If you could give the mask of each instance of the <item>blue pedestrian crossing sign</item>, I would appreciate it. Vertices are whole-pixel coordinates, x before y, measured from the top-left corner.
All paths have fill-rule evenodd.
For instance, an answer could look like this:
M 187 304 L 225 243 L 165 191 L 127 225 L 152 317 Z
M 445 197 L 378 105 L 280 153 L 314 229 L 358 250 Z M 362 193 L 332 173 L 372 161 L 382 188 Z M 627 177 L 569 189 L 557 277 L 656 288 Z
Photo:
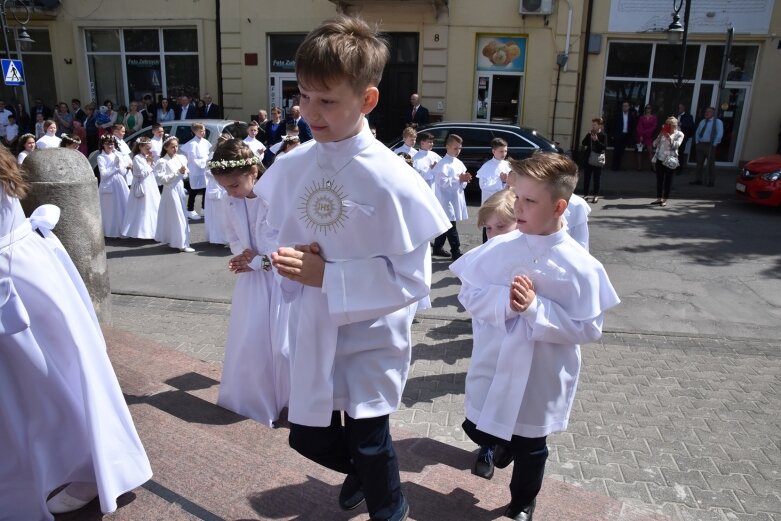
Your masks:
M 2 72 L 5 85 L 10 86 L 21 86 L 25 85 L 24 70 L 22 60 L 2 59 L 0 62 L 2 65 Z

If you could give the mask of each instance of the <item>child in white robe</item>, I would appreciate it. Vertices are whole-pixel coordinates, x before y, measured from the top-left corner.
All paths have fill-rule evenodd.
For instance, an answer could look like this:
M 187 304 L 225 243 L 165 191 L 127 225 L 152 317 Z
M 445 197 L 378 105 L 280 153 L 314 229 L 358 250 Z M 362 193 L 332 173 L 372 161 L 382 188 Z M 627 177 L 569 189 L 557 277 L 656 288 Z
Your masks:
M 191 220 L 198 220 L 202 218 L 195 210 L 195 200 L 197 195 L 201 194 L 204 213 L 207 205 L 206 190 L 206 165 L 211 153 L 211 144 L 206 138 L 206 129 L 204 123 L 196 122 L 191 125 L 191 130 L 194 136 L 180 147 L 180 152 L 186 156 L 188 163 L 189 175 L 184 181 L 184 186 L 187 192 L 186 217 Z
M 481 191 L 481 205 L 485 204 L 489 197 L 503 189 L 510 171 L 509 163 L 506 159 L 508 151 L 508 144 L 503 138 L 494 138 L 491 142 L 492 153 L 493 157 L 481 166 L 477 173 L 479 184 Z
M 218 146 L 208 166 L 217 183 L 227 192 L 229 204 L 227 233 L 234 256 L 228 263 L 229 270 L 238 275 L 233 295 L 223 371 L 217 404 L 271 427 L 279 419 L 283 409 L 287 406 L 290 386 L 290 373 L 288 357 L 287 330 L 289 304 L 284 304 L 279 283 L 281 277 L 271 270 L 270 254 L 276 250 L 276 232 L 270 229 L 266 220 L 267 207 L 264 201 L 252 191 L 262 166 L 261 160 L 239 139 L 230 139 Z
M 515 459 L 510 489 L 511 500 L 503 515 L 515 519 L 531 519 L 542 482 L 547 453 L 546 438 L 548 434 L 566 429 L 576 388 L 580 366 L 580 344 L 600 339 L 605 311 L 618 304 L 619 300 L 601 264 L 587 253 L 567 232 L 562 217 L 577 180 L 577 167 L 570 159 L 554 154 L 536 153 L 524 161 L 511 161 L 511 168 L 520 176 L 513 187 L 516 197 L 514 208 L 518 230 L 496 237 L 451 265 L 450 269 L 462 280 L 459 299 L 473 317 L 475 345 L 467 374 L 465 403 L 466 417 L 462 428 L 480 446 L 495 444 L 494 464 L 502 469 Z
M 157 187 L 157 181 L 154 171 L 154 159 L 151 149 L 151 139 L 142 135 L 135 143 L 133 150 L 132 169 L 133 181 L 130 188 L 126 213 L 122 231 L 123 236 L 141 239 L 154 239 L 156 233 L 160 200 L 160 193 Z
M 178 152 L 179 140 L 174 136 L 169 136 L 164 140 L 163 147 L 164 155 L 157 163 L 155 169 L 157 178 L 164 186 L 158 213 L 158 221 L 155 236 L 156 241 L 169 244 L 171 247 L 179 249 L 183 252 L 191 253 L 195 251 L 189 244 L 189 224 L 184 212 L 186 195 L 184 190 L 183 181 L 189 174 L 186 157 Z
M 461 137 L 455 134 L 450 134 L 447 138 L 445 143 L 447 154 L 433 169 L 433 174 L 435 182 L 434 192 L 442 208 L 448 216 L 451 223 L 450 229 L 436 238 L 433 243 L 433 255 L 440 257 L 451 257 L 453 261 L 458 259 L 462 254 L 460 250 L 460 239 L 456 225 L 457 221 L 469 219 L 464 192 L 467 184 L 472 178 L 471 174 L 467 172 L 466 166 L 457 158 L 461 151 L 463 141 Z M 451 249 L 449 253 L 443 249 L 446 238 Z
M 279 250 L 272 255 L 272 263 L 285 279 L 281 284 L 297 318 L 291 324 L 296 337 L 290 341 L 291 387 L 289 414 L 291 446 L 307 458 L 346 475 L 339 497 L 340 508 L 350 511 L 365 500 L 371 518 L 398 521 L 405 519 L 410 508 L 401 490 L 398 462 L 390 437 L 389 414 L 398 408 L 409 369 L 411 349 L 410 329 L 417 302 L 429 294 L 431 274 L 429 240 L 448 229 L 448 220 L 421 178 L 396 155 L 373 136 L 364 117 L 376 107 L 379 97 L 378 86 L 389 50 L 365 22 L 346 16 L 324 22 L 307 36 L 296 54 L 296 71 L 301 95 L 300 110 L 315 137 L 276 161 L 256 184 L 255 192 L 269 203 L 268 224 L 279 231 Z M 359 49 L 346 55 L 339 51 L 348 47 Z
M 263 159 L 266 148 L 256 137 L 259 132 L 259 125 L 257 121 L 252 121 L 248 124 L 247 131 L 247 136 L 244 141 L 257 157 Z
M 402 134 L 403 144 L 392 151 L 398 155 L 399 154 L 404 153 L 409 154 L 411 158 L 417 154 L 418 150 L 414 148 L 415 143 L 417 138 L 417 131 L 412 127 L 405 127 Z
M 412 158 L 413 162 L 413 166 L 433 191 L 434 189 L 434 180 L 433 169 L 442 158 L 432 150 L 434 143 L 434 136 L 427 132 L 420 133 L 420 149 Z
M 59 209 L 51 205 L 43 205 L 26 220 L 18 199 L 25 196 L 27 188 L 13 157 L 3 149 L 0 153 L 0 448 L 0 520 L 53 521 L 53 514 L 77 510 L 99 496 L 102 513 L 116 511 L 118 497 L 148 481 L 152 475 L 148 459 L 138 436 L 106 351 L 106 345 L 86 288 L 66 251 L 51 230 L 59 218 Z M 67 486 L 47 502 L 48 495 L 63 484 Z
M 113 135 L 105 135 L 100 138 L 100 146 L 101 152 L 98 156 L 97 162 L 100 178 L 99 191 L 101 212 L 104 236 L 113 238 L 121 237 L 127 208 L 129 191 L 125 176 L 126 169 L 123 157 L 115 151 L 116 139 Z
M 36 142 L 36 149 L 57 148 L 60 146 L 61 138 L 56 136 L 57 128 L 57 124 L 52 120 L 47 120 L 42 123 L 43 134 Z

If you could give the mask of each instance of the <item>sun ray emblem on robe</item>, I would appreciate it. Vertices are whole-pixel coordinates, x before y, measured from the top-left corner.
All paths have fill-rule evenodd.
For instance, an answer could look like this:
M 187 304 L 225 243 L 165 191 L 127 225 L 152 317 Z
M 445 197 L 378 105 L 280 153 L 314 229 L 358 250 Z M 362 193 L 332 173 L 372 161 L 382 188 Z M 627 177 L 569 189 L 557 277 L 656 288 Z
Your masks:
M 343 203 L 345 196 L 342 186 L 329 180 L 313 181 L 311 186 L 307 188 L 305 194 L 300 197 L 299 209 L 301 213 L 301 219 L 305 221 L 308 228 L 314 228 L 318 231 L 326 234 L 344 226 L 343 222 L 347 217 Z

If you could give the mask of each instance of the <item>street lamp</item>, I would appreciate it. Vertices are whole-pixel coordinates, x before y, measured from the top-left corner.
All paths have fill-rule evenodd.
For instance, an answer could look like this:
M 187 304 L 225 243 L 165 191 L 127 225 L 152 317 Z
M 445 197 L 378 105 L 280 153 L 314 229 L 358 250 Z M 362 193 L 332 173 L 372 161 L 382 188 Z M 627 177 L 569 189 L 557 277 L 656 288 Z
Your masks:
M 679 42 L 682 46 L 679 74 L 675 77 L 674 82 L 676 90 L 676 101 L 675 108 L 676 110 L 681 101 L 681 92 L 684 81 L 685 69 L 685 64 L 690 14 L 692 0 L 673 0 L 673 11 L 672 16 L 673 20 L 667 30 L 668 42 L 672 45 L 677 45 Z M 681 25 L 679 13 L 685 4 L 683 25 Z
M 3 33 L 6 58 L 11 59 L 11 51 L 8 38 L 8 33 L 11 29 L 7 26 L 7 10 L 9 9 L 15 21 L 21 26 L 21 30 L 18 34 L 16 41 L 22 43 L 35 43 L 27 31 L 26 25 L 31 20 L 30 7 L 26 0 L 3 0 L 0 4 L 0 29 Z M 20 10 L 24 13 L 21 18 L 18 12 Z

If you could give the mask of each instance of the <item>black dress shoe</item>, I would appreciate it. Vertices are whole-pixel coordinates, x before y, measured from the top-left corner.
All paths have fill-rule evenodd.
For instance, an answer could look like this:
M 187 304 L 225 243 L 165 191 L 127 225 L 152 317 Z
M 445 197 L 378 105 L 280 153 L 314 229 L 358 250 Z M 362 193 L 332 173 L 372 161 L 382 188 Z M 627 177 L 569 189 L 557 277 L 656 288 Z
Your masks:
M 694 181 L 689 182 L 690 185 L 701 185 L 704 183 L 701 181 L 696 180 Z
M 507 507 L 504 513 L 504 517 L 507 517 L 516 521 L 532 521 L 532 518 L 536 503 L 536 497 L 531 503 L 518 509 L 514 508 L 512 504 Z
M 365 499 L 362 489 L 362 484 L 360 480 L 356 475 L 348 474 L 343 483 L 339 496 L 339 505 L 341 509 L 346 511 L 356 509 Z
M 450 257 L 451 255 L 450 253 L 446 251 L 441 248 L 434 248 L 432 251 L 432 255 L 438 257 Z
M 387 518 L 387 521 L 406 521 L 408 517 L 410 508 L 406 499 L 402 494 L 401 499 L 401 503 L 399 509 L 389 518 Z M 369 521 L 380 521 L 371 517 Z
M 501 469 L 506 468 L 513 460 L 513 455 L 509 448 L 502 445 L 497 444 L 494 448 L 494 452 L 493 456 L 494 466 Z
M 472 470 L 472 474 L 490 480 L 494 473 L 493 450 L 493 446 L 481 446 Z
M 460 251 L 456 251 L 452 253 L 451 256 L 452 261 L 455 261 L 463 255 Z

